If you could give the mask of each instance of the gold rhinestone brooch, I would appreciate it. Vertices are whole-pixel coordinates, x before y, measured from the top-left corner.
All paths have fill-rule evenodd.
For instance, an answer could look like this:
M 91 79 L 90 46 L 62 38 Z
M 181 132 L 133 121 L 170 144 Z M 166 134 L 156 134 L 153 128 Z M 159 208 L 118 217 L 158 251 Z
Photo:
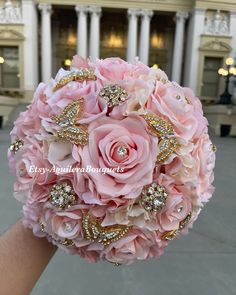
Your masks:
M 169 231 L 163 234 L 162 236 L 162 240 L 168 240 L 168 241 L 172 240 L 187 226 L 190 221 L 192 217 L 192 212 L 189 212 L 187 216 L 186 216 L 184 220 L 182 220 L 179 224 L 179 228 L 175 230 Z
M 76 198 L 75 193 L 72 187 L 67 183 L 63 183 L 61 184 L 57 184 L 53 185 L 51 190 L 49 196 L 50 203 L 54 206 L 58 208 L 65 209 L 70 207 L 71 206 L 76 204 Z
M 115 106 L 120 104 L 125 101 L 128 97 L 128 94 L 125 89 L 118 85 L 108 85 L 101 89 L 99 96 L 105 99 L 109 107 Z
M 144 187 L 144 188 L 141 194 L 141 198 L 140 202 L 146 211 L 152 212 L 156 212 L 161 210 L 164 206 L 168 195 L 165 187 L 163 186 L 161 186 L 155 183 L 152 183 L 151 185 Z
M 117 241 L 123 237 L 128 231 L 131 227 L 130 226 L 122 225 L 114 225 L 110 226 L 102 227 L 99 222 L 93 219 L 88 215 L 85 215 L 82 222 L 82 225 L 85 237 L 86 240 L 95 241 L 101 243 L 106 246 L 113 242 Z
M 80 82 L 87 81 L 92 81 L 96 80 L 96 77 L 93 70 L 89 70 L 89 69 L 84 68 L 76 71 L 74 71 L 67 75 L 62 78 L 58 81 L 53 89 L 54 92 L 67 84 L 72 81 Z
M 24 143 L 23 140 L 22 140 L 18 138 L 9 146 L 9 150 L 15 153 L 22 147 L 23 147 Z

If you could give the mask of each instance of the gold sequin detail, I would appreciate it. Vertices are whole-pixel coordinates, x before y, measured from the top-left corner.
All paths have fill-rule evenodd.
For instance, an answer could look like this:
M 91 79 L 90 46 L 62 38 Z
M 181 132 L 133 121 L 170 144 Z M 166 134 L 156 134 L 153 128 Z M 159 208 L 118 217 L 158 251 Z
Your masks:
M 83 100 L 78 100 L 72 102 L 66 106 L 64 110 L 59 115 L 52 117 L 52 120 L 56 123 L 62 128 L 57 131 L 57 137 L 62 140 L 67 141 L 69 141 L 74 144 L 79 145 L 86 145 L 88 142 L 88 134 L 87 129 L 84 125 L 78 124 L 76 122 L 81 115 L 82 110 L 83 108 L 82 104 Z
M 162 236 L 162 240 L 166 240 L 170 241 L 174 239 L 176 236 L 178 232 L 178 230 L 171 230 L 173 231 L 169 231 L 163 234 Z
M 69 239 L 66 238 L 66 239 L 62 241 L 60 239 L 58 242 L 63 245 L 67 247 L 71 247 L 76 245 L 75 244 L 73 240 Z
M 93 81 L 97 79 L 95 75 L 93 70 L 89 70 L 89 69 L 84 68 L 76 71 L 74 71 L 67 75 L 62 78 L 58 81 L 53 89 L 54 92 L 67 84 L 72 81 L 80 82 L 87 81 Z
M 92 219 L 89 215 L 85 215 L 82 222 L 82 225 L 85 237 L 86 240 L 95 241 L 96 241 L 103 244 L 104 245 L 108 245 L 113 242 L 117 241 L 123 237 L 128 231 L 130 228 L 130 226 L 122 225 L 114 225 L 110 226 L 102 227 L 98 221 Z
M 185 217 L 185 219 L 180 222 L 179 226 L 179 230 L 181 230 L 185 228 L 188 224 L 190 221 L 192 217 L 192 212 L 188 212 L 190 213 Z
M 211 148 L 213 152 L 217 152 L 217 148 L 215 144 L 211 144 Z
M 46 231 L 45 230 L 45 225 L 40 221 L 39 220 L 39 225 L 42 232 Z
M 9 150 L 15 153 L 22 147 L 23 147 L 24 143 L 23 140 L 22 140 L 18 138 L 10 145 Z
M 186 99 L 187 104 L 191 104 L 191 100 L 189 98 L 185 97 L 185 101 Z
M 183 220 L 179 223 L 179 227 L 178 229 L 166 232 L 162 235 L 162 240 L 168 240 L 168 241 L 172 240 L 187 226 L 191 220 L 192 216 L 192 212 L 189 212 L 187 216 L 186 216 L 184 220 Z
M 166 84 L 170 81 L 169 80 L 162 77 L 157 76 L 156 79 L 158 81 L 162 83 L 162 84 Z

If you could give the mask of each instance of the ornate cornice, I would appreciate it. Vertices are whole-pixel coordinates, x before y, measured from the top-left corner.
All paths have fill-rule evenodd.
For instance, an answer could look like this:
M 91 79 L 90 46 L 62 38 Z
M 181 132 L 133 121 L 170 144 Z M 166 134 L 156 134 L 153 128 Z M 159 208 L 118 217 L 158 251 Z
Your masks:
M 146 9 L 156 11 L 170 11 L 174 12 L 181 11 L 191 11 L 194 9 L 218 9 L 226 11 L 236 11 L 236 0 L 224 0 L 226 1 L 218 0 L 158 0 L 128 0 L 130 1 L 124 0 L 80 0 L 79 5 L 84 6 L 95 6 L 111 8 L 119 8 L 130 9 L 128 8 Z M 78 0 L 32 0 L 36 3 L 46 3 L 54 5 L 72 5 L 76 6 L 78 4 Z
M 195 0 L 177 0 L 179 1 L 173 0 L 146 0 L 148 1 L 140 0 L 111 0 L 80 0 L 80 5 L 91 6 L 95 6 L 111 8 L 122 8 L 127 9 L 132 8 L 152 10 L 161 11 L 188 11 L 192 9 Z M 49 3 L 53 5 L 72 5 L 76 6 L 79 2 L 76 0 L 33 0 L 37 3 Z

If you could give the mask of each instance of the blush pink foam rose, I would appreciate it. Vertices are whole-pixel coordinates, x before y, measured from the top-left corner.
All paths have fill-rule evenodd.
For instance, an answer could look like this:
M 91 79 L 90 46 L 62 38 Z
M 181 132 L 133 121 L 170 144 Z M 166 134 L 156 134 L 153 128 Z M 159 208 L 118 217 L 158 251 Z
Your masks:
M 157 81 L 156 83 L 156 87 L 154 92 L 147 102 L 147 108 L 153 113 L 163 117 L 173 124 L 176 134 L 184 140 L 189 140 L 197 138 L 204 132 L 206 132 L 207 125 L 207 121 L 203 115 L 201 107 L 198 103 L 199 99 L 193 96 L 191 92 L 185 88 L 185 89 L 176 84 L 169 82 L 165 84 L 161 82 Z
M 42 186 L 55 182 L 56 176 L 52 170 L 52 166 L 46 159 L 43 152 L 43 148 L 40 142 L 30 137 L 27 137 L 27 140 L 25 139 L 23 147 L 19 151 L 14 158 L 14 161 L 11 157 L 10 165 L 12 170 L 14 170 L 16 177 L 16 186 L 15 197 L 22 202 L 26 201 L 26 198 L 32 198 L 33 195 L 39 195 L 36 188 L 32 191 L 33 184 L 39 188 Z M 22 191 L 24 192 L 22 195 Z
M 88 172 L 87 174 L 94 182 L 98 193 L 101 195 L 101 199 L 106 203 L 115 198 L 120 197 L 128 199 L 137 197 L 141 191 L 143 186 L 152 182 L 152 175 L 158 151 L 157 138 L 149 135 L 146 130 L 145 122 L 140 118 L 136 116 L 132 116 L 121 120 L 116 120 L 105 117 L 93 122 L 89 126 L 89 144 L 85 146 L 82 152 L 82 167 L 90 166 L 94 168 L 108 169 L 106 174 Z M 119 156 L 118 151 L 120 147 L 124 147 L 127 152 L 125 156 Z M 108 171 L 110 168 L 115 169 L 122 168 L 124 172 Z
M 135 229 L 137 230 L 132 230 L 121 240 L 110 245 L 105 249 L 104 253 L 105 259 L 113 263 L 124 264 L 128 265 L 132 263 L 137 260 L 145 260 L 149 258 L 156 258 L 160 257 L 168 243 L 167 241 L 162 241 L 160 236 L 154 231 L 141 230 Z

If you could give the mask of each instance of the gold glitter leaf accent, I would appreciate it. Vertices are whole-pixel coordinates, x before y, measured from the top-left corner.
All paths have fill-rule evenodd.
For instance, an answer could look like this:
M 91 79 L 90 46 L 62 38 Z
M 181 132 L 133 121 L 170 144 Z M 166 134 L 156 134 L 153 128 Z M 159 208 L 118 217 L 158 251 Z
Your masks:
M 162 240 L 169 240 L 169 241 L 174 239 L 177 235 L 178 234 L 188 225 L 191 220 L 192 216 L 192 212 L 189 212 L 187 216 L 179 223 L 179 227 L 178 229 L 166 232 L 162 235 Z
M 67 141 L 69 141 L 74 144 L 79 145 L 86 145 L 88 142 L 88 133 L 86 129 L 81 125 L 73 125 L 75 126 L 71 126 L 65 127 L 60 129 L 57 133 L 58 138 Z
M 98 221 L 92 219 L 89 215 L 85 215 L 82 222 L 82 225 L 86 240 L 96 241 L 103 244 L 104 245 L 108 245 L 113 242 L 117 241 L 123 237 L 128 231 L 130 228 L 130 226 L 122 225 L 115 225 L 103 227 L 100 225 Z
M 79 99 L 81 100 L 72 101 L 74 102 L 69 103 L 59 115 L 52 117 L 52 120 L 60 126 L 62 127 L 66 127 L 72 125 L 73 125 L 77 122 L 76 121 L 81 114 L 83 108 L 82 103 L 83 103 L 83 99 Z
M 176 236 L 178 232 L 178 230 L 171 230 L 173 231 L 169 231 L 163 234 L 162 236 L 162 240 L 166 240 L 170 241 L 174 239 Z
M 91 70 L 84 68 L 85 69 L 80 69 L 76 71 L 74 71 L 60 79 L 59 82 L 58 81 L 53 89 L 54 92 L 67 84 L 72 81 L 80 82 L 87 81 L 93 81 L 97 79 L 95 75 L 93 70 Z
M 152 114 L 144 114 L 143 117 L 147 123 L 149 127 L 150 132 L 156 136 L 159 137 L 163 137 L 171 135 L 173 135 L 174 131 L 174 129 L 172 125 L 162 118 L 159 117 L 159 116 Z
M 161 163 L 165 162 L 176 149 L 180 146 L 176 138 L 172 137 L 170 138 L 166 138 L 161 140 L 159 144 L 160 152 L 158 156 L 157 157 L 157 163 Z
M 152 135 L 157 136 L 159 140 L 159 144 L 160 152 L 158 156 L 157 157 L 157 162 L 158 164 L 163 163 L 168 159 L 173 152 L 180 146 L 176 138 L 174 136 L 173 138 L 174 132 L 174 127 L 168 122 L 164 119 L 154 114 L 146 114 L 142 116 L 144 118 L 148 125 L 149 130 Z
M 88 142 L 88 134 L 87 129 L 86 127 L 82 125 L 76 124 L 76 121 L 81 114 L 82 110 L 82 104 L 83 100 L 78 100 L 72 102 L 66 106 L 64 110 L 58 115 L 53 117 L 52 120 L 53 120 L 61 127 L 63 127 L 61 129 L 57 131 L 57 137 L 62 140 L 67 141 L 69 141 L 74 144 L 79 145 L 86 145 Z
M 188 212 L 190 213 L 185 217 L 185 219 L 180 222 L 179 226 L 179 230 L 181 230 L 185 228 L 188 224 L 190 221 L 192 217 L 192 212 Z

